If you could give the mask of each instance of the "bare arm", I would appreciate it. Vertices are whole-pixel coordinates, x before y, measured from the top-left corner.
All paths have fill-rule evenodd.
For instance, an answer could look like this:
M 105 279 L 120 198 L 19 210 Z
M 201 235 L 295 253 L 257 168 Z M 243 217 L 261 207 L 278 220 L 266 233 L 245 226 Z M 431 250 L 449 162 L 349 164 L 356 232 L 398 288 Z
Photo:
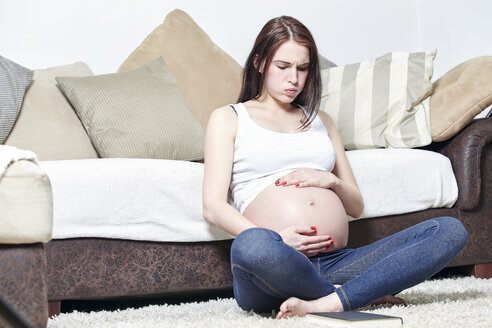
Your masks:
M 361 215 L 364 207 L 363 200 L 355 178 L 345 153 L 345 151 L 341 137 L 335 124 L 331 118 L 327 113 L 320 111 L 319 115 L 325 126 L 332 142 L 335 153 L 336 159 L 335 165 L 332 173 L 337 177 L 330 188 L 336 193 L 341 200 L 347 213 L 351 216 L 356 218 Z
M 227 199 L 232 170 L 234 154 L 234 142 L 237 129 L 237 117 L 233 110 L 229 107 L 223 107 L 214 111 L 210 117 L 207 128 L 205 140 L 205 165 L 202 200 L 203 206 L 203 215 L 206 220 L 211 223 L 218 226 L 234 236 L 245 230 L 254 226 L 249 220 L 238 212 L 235 208 L 228 204 Z

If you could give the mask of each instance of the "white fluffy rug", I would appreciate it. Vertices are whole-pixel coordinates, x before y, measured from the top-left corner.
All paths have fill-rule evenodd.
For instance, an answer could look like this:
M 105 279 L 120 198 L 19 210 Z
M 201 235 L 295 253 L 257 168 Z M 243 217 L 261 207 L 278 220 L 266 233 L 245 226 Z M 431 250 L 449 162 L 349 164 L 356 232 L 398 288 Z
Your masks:
M 116 328 L 145 327 L 235 327 L 316 327 L 305 319 L 297 317 L 293 318 L 278 320 L 245 312 L 238 307 L 233 299 L 218 299 L 205 302 L 176 305 L 152 305 L 136 309 L 129 309 L 110 312 L 104 311 L 87 313 L 75 312 L 64 314 L 49 320 L 48 328 L 68 327 L 72 328 L 85 327 Z M 398 295 L 406 300 L 408 306 L 389 306 L 367 307 L 362 310 L 366 311 L 403 317 L 404 327 L 416 327 L 420 328 L 429 327 L 457 327 L 461 328 L 470 327 L 492 327 L 492 279 L 479 279 L 472 277 L 462 277 L 427 281 L 404 291 Z

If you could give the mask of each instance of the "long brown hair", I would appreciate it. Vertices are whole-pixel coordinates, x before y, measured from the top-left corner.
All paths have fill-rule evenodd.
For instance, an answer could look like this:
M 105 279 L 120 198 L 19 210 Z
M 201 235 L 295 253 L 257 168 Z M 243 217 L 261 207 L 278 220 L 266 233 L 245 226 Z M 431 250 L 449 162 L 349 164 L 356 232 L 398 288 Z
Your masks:
M 287 16 L 281 16 L 270 20 L 264 26 L 257 37 L 254 45 L 245 64 L 243 71 L 241 92 L 238 98 L 238 102 L 243 102 L 260 97 L 264 88 L 266 73 L 276 51 L 282 44 L 290 40 L 295 41 L 309 50 L 309 65 L 308 74 L 304 88 L 298 96 L 294 99 L 293 104 L 299 107 L 304 108 L 307 112 L 307 118 L 301 121 L 301 129 L 309 125 L 318 113 L 321 99 L 321 79 L 320 75 L 318 51 L 313 37 L 307 27 L 293 17 Z M 255 64 L 263 65 L 265 74 L 260 73 Z

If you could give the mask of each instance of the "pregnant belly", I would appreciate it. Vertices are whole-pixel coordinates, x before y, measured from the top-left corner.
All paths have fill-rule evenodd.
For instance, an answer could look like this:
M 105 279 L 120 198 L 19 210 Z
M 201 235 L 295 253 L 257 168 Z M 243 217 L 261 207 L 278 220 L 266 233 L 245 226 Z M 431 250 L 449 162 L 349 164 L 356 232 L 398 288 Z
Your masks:
M 292 225 L 315 226 L 317 235 L 327 235 L 331 236 L 334 243 L 327 251 L 331 252 L 337 250 L 346 246 L 348 239 L 348 222 L 345 210 L 340 199 L 332 190 L 328 189 L 313 187 L 308 187 L 298 188 L 294 186 L 287 186 L 287 187 L 271 185 L 261 192 L 249 205 L 244 212 L 243 215 L 258 226 L 270 229 L 278 232 L 287 227 Z

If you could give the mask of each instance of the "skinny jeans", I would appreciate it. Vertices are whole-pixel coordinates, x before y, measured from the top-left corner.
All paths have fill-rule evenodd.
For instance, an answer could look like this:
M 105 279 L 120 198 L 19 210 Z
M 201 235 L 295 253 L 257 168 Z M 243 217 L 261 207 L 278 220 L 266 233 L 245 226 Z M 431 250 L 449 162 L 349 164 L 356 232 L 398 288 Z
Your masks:
M 314 300 L 335 292 L 339 296 L 345 311 L 358 308 L 386 295 L 395 294 L 428 279 L 445 267 L 459 254 L 466 244 L 468 235 L 460 221 L 451 217 L 440 217 L 425 221 L 368 245 L 355 249 L 345 248 L 332 252 L 322 253 L 312 257 L 307 257 L 292 247 L 284 243 L 280 235 L 274 231 L 262 228 L 253 228 L 245 230 L 235 238 L 231 248 L 231 264 L 233 276 L 233 289 L 235 298 L 239 306 L 245 310 L 266 313 L 279 309 L 280 304 L 291 296 L 306 300 Z M 335 289 L 334 284 L 343 285 Z

